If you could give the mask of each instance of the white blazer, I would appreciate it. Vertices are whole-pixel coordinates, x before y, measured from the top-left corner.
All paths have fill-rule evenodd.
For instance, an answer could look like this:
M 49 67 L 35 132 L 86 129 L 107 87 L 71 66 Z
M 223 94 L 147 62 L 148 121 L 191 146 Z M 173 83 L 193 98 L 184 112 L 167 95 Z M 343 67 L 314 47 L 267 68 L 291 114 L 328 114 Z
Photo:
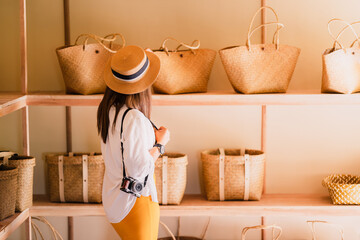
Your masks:
M 149 151 L 155 143 L 155 136 L 153 128 L 149 120 L 145 117 L 143 113 L 135 109 L 131 109 L 125 117 L 123 127 L 124 157 L 126 175 L 144 182 L 145 177 L 149 175 L 147 183 L 141 194 L 143 196 L 151 196 L 152 202 L 158 202 L 156 188 L 154 178 L 154 161 Z M 123 170 L 120 135 L 122 117 L 127 107 L 125 106 L 121 108 L 116 121 L 115 130 L 113 127 L 113 122 L 115 115 L 115 107 L 111 107 L 109 114 L 110 124 L 109 122 L 108 137 L 106 143 L 101 142 L 101 148 L 105 163 L 105 171 L 103 185 L 102 199 L 105 212 L 108 218 L 111 223 L 117 223 L 124 219 L 134 206 L 136 197 L 131 194 L 126 193 L 120 190 L 123 176 Z

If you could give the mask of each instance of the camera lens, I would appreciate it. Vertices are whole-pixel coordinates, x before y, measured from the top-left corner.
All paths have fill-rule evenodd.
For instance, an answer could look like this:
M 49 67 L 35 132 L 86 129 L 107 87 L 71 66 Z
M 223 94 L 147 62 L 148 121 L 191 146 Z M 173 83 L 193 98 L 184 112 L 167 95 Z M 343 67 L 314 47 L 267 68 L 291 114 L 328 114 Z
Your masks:
M 135 186 L 135 190 L 136 192 L 140 192 L 141 191 L 143 187 L 141 183 L 136 183 Z

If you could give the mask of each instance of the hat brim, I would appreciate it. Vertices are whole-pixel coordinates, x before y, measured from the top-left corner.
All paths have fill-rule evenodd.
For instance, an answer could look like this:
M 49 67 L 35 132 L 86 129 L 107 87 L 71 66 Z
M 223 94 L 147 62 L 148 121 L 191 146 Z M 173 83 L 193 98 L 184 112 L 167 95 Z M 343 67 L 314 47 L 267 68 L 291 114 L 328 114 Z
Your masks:
M 134 94 L 145 91 L 148 88 L 154 83 L 159 73 L 160 69 L 160 61 L 158 57 L 153 53 L 145 50 L 145 52 L 149 60 L 150 64 L 149 68 L 145 74 L 142 78 L 135 82 L 127 82 L 119 80 L 113 76 L 111 69 L 111 57 L 109 60 L 104 71 L 104 80 L 107 86 L 114 91 L 119 93 L 126 94 Z

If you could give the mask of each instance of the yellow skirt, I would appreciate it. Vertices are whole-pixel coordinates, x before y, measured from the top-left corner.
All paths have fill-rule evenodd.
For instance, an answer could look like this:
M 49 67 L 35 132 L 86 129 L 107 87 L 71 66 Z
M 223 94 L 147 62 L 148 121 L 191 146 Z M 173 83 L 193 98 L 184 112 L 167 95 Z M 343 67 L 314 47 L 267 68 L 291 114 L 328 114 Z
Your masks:
M 158 230 L 160 217 L 159 204 L 151 201 L 151 197 L 146 197 L 142 196 L 136 199 L 136 201 L 133 207 L 129 213 L 121 222 L 117 223 L 112 223 L 113 227 L 121 238 L 123 240 L 156 240 L 158 236 Z

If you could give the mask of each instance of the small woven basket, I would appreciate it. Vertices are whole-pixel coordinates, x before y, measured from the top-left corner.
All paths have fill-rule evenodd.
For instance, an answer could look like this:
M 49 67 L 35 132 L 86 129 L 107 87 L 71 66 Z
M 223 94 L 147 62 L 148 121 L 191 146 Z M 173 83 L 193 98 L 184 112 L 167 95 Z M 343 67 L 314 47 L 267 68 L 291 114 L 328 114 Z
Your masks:
M 225 155 L 223 171 L 224 200 L 244 200 L 246 187 L 245 184 L 245 163 L 244 156 L 240 156 L 240 149 L 224 149 Z M 208 200 L 221 200 L 220 193 L 220 152 L 219 148 L 214 150 L 209 150 L 201 152 L 202 168 L 203 177 L 206 195 Z M 247 171 L 249 174 L 248 196 L 246 200 L 260 200 L 262 193 L 263 187 L 265 160 L 265 155 L 262 151 L 256 150 L 245 150 L 245 155 L 249 155 L 249 166 Z
M 16 211 L 22 211 L 32 206 L 33 194 L 33 179 L 35 162 L 35 158 L 28 156 L 23 156 L 13 155 L 8 161 L 9 166 L 16 167 L 18 170 L 17 190 L 16 205 Z
M 329 193 L 332 200 L 333 204 L 340 205 L 360 205 L 360 176 L 349 175 L 339 174 L 334 174 L 329 176 L 324 179 L 322 183 L 324 187 L 328 188 Z
M 100 153 L 95 153 L 95 155 L 91 155 L 88 153 L 74 153 L 73 155 L 57 153 L 58 154 L 50 154 L 46 155 L 48 184 L 48 189 L 50 197 L 50 201 L 55 202 L 85 202 L 102 203 L 102 187 L 105 168 L 103 157 Z M 62 155 L 63 157 L 63 179 L 59 179 L 61 167 L 59 169 L 59 160 Z M 84 155 L 87 159 L 87 177 L 84 181 L 84 166 L 83 168 Z M 88 183 L 86 184 L 88 191 L 84 190 L 84 182 Z M 61 199 L 62 189 L 61 184 L 63 184 L 63 200 Z M 87 198 L 84 196 L 87 195 Z
M 17 180 L 18 170 L 17 168 L 3 165 L 0 165 L 0 221 L 14 214 L 15 212 L 16 197 L 17 187 Z
M 176 153 L 166 153 L 156 161 L 155 168 L 156 186 L 158 199 L 159 203 L 164 205 L 169 204 L 180 204 L 184 194 L 186 185 L 187 167 L 188 162 L 186 154 Z

